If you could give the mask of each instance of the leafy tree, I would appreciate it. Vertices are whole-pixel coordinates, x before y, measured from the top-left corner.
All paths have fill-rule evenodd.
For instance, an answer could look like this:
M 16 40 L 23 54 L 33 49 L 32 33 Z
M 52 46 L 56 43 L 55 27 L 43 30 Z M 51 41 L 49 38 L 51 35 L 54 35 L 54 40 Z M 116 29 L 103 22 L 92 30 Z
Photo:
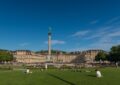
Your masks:
M 98 61 L 103 60 L 101 61 L 107 60 L 107 54 L 104 52 L 100 52 L 96 55 L 95 60 Z
M 0 50 L 0 62 L 11 61 L 13 60 L 13 56 L 10 52 L 2 50 Z
M 66 54 L 68 52 L 56 50 L 51 50 L 52 55 L 53 54 L 56 54 L 61 53 Z M 39 54 L 39 53 L 43 54 L 47 54 L 48 52 L 48 50 L 40 50 L 42 51 L 38 51 L 35 53 Z
M 109 60 L 112 61 L 116 62 L 120 61 L 120 45 L 116 45 L 118 46 L 113 46 L 110 51 L 109 56 Z

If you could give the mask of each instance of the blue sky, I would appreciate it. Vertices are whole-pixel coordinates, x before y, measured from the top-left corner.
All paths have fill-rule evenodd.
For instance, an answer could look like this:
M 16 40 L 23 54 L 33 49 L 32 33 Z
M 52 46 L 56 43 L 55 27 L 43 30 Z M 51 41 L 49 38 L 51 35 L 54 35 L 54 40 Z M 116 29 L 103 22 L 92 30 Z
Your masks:
M 111 46 L 120 44 L 120 0 L 1 0 L 0 3 L 0 48 L 5 49 L 15 50 L 20 49 L 27 49 L 32 50 L 34 51 L 43 49 L 47 49 L 47 36 L 48 28 L 52 26 L 52 47 L 53 49 L 70 51 L 80 50 L 93 49 L 100 49 L 109 50 Z

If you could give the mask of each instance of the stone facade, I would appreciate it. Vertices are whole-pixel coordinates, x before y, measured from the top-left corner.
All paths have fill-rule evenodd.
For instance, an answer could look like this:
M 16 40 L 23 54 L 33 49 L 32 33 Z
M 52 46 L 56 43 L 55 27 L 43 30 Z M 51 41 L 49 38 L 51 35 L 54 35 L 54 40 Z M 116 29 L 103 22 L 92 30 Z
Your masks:
M 79 55 L 83 57 L 82 58 L 81 60 L 85 63 L 93 63 L 95 60 L 95 58 L 98 53 L 104 51 L 102 50 L 86 50 L 88 51 L 84 51 Z
M 77 56 L 76 55 L 66 54 L 67 55 L 63 54 L 58 54 L 60 55 L 54 55 L 52 56 L 54 64 L 55 63 L 74 63 L 72 62 L 75 58 L 76 59 Z
M 16 60 L 16 62 L 21 63 L 27 63 L 25 64 L 30 63 L 44 63 L 46 61 L 46 57 L 43 55 L 38 55 L 30 51 L 26 50 L 16 50 L 18 51 L 14 51 L 13 54 Z
M 90 63 L 94 62 L 95 58 L 95 57 L 98 53 L 102 51 L 103 50 L 86 50 L 88 51 L 79 52 L 75 52 L 71 54 L 57 54 L 51 55 L 52 61 L 54 63 L 80 63 L 78 64 L 83 63 Z M 30 51 L 26 50 L 19 50 L 12 52 L 15 58 L 16 58 L 16 62 L 21 63 L 45 63 L 47 59 L 47 54 L 36 54 Z

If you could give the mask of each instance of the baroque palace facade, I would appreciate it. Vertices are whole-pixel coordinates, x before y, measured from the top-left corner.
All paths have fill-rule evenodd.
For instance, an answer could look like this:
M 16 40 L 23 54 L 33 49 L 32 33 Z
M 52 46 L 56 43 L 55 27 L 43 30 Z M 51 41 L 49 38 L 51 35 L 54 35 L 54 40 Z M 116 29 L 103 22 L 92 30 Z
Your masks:
M 79 52 L 73 52 L 65 54 L 60 53 L 52 54 L 51 50 L 52 40 L 52 35 L 51 28 L 49 28 L 48 35 L 48 53 L 44 54 L 39 54 L 32 52 L 28 50 L 17 50 L 12 52 L 13 56 L 14 56 L 17 63 L 23 63 L 27 64 L 38 63 L 38 64 L 45 63 L 49 61 L 53 63 L 70 63 L 70 64 L 74 63 L 78 64 L 85 63 L 93 63 L 95 59 L 95 57 L 98 53 L 102 51 L 103 50 L 89 50 L 81 52 L 77 51 Z
M 51 55 L 51 61 L 54 63 L 74 63 L 78 64 L 83 63 L 93 63 L 95 59 L 95 57 L 98 53 L 102 51 L 103 50 L 86 50 L 88 51 L 78 52 L 74 52 L 66 54 L 62 54 L 62 53 Z M 35 63 L 33 64 L 37 63 L 35 64 L 39 63 L 38 64 L 46 63 L 48 54 L 37 54 L 28 50 L 15 50 L 17 51 L 13 51 L 12 53 L 15 58 L 17 63 L 31 64 Z

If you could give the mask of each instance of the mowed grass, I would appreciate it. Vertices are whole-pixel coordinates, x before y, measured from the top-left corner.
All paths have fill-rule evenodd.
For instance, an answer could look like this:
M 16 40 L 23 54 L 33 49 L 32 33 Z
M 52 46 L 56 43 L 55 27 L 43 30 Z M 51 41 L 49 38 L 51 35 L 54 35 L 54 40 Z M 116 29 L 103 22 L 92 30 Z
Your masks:
M 104 69 L 100 69 L 103 75 L 103 77 L 101 78 L 97 78 L 95 77 L 95 73 L 94 69 L 90 69 L 93 72 L 84 72 L 89 69 L 80 69 L 83 71 L 81 72 L 74 72 L 70 70 L 61 71 L 59 70 L 50 70 L 41 72 L 38 70 L 31 70 L 34 72 L 31 74 L 25 74 L 24 72 L 20 71 L 0 71 L 0 85 L 120 85 L 120 68 L 102 68 Z

